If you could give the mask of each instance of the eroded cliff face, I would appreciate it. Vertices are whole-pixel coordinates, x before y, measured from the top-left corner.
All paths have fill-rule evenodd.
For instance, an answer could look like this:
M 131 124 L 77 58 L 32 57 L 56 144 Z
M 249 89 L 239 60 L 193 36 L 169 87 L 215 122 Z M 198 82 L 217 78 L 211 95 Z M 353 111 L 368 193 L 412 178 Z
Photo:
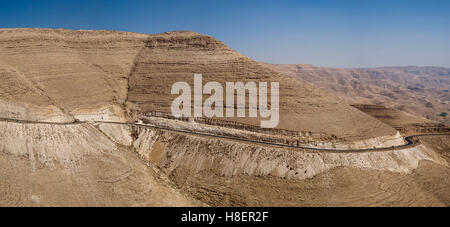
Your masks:
M 0 72 L 3 81 L 0 90 L 2 100 L 25 106 L 35 105 L 44 108 L 50 108 L 55 109 L 52 114 L 71 119 L 88 114 L 94 115 L 98 111 L 110 107 L 120 111 L 114 114 L 119 116 L 123 115 L 123 108 L 128 90 L 128 75 L 133 64 L 134 58 L 139 51 L 144 45 L 148 35 L 135 33 L 100 31 L 79 31 L 44 29 L 0 29 Z M 40 110 L 30 109 L 37 116 Z
M 401 150 L 373 152 L 319 152 L 285 149 L 242 142 L 198 136 L 145 127 L 103 123 L 66 125 L 30 124 L 10 122 L 0 122 L 0 150 L 1 176 L 0 191 L 3 195 L 0 204 L 6 206 L 32 206 L 36 205 L 53 206 L 187 206 L 216 205 L 352 205 L 351 198 L 335 198 L 343 191 L 354 191 L 360 196 L 368 196 L 363 205 L 372 203 L 386 206 L 391 202 L 401 205 L 442 205 L 442 200 L 436 198 L 414 186 L 396 185 L 404 180 L 414 185 L 412 178 L 424 163 L 443 175 L 448 167 L 447 161 L 428 147 L 423 145 Z M 407 197 L 397 198 L 396 190 L 416 195 L 414 204 Z M 384 191 L 374 190 L 373 182 L 383 183 Z M 357 179 L 363 175 L 368 176 L 353 184 L 352 176 Z M 362 184 L 366 185 L 359 191 L 352 187 Z M 280 194 L 270 196 L 266 194 L 274 190 Z M 378 194 L 375 200 L 369 192 Z M 258 189 L 264 186 L 268 191 Z M 308 198 L 314 194 L 320 197 Z M 350 181 L 349 185 L 339 185 Z
M 136 57 L 135 64 L 130 74 L 128 101 L 137 105 L 140 113 L 144 113 L 153 111 L 169 113 L 172 102 L 177 96 L 171 94 L 171 86 L 177 82 L 187 82 L 193 87 L 194 73 L 201 73 L 203 77 L 203 84 L 214 81 L 224 86 L 226 82 L 269 82 L 280 82 L 280 121 L 277 129 L 296 131 L 309 131 L 333 135 L 351 140 L 365 139 L 385 135 L 395 135 L 395 130 L 373 118 L 363 114 L 354 108 L 342 103 L 340 99 L 310 85 L 271 70 L 236 52 L 221 42 L 211 37 L 192 32 L 169 32 L 157 35 L 150 36 L 145 47 L 139 53 Z M 227 121 L 234 121 L 259 127 L 261 118 L 239 118 L 218 118 Z M 224 109 L 237 107 L 224 104 Z M 203 95 L 204 101 L 209 95 Z M 245 109 L 248 111 L 248 99 Z
M 218 175 L 228 177 L 239 175 L 260 176 L 272 176 L 290 179 L 305 179 L 337 167 L 367 168 L 377 170 L 383 170 L 404 173 L 408 173 L 417 167 L 419 162 L 423 160 L 433 161 L 437 163 L 447 164 L 442 160 L 431 150 L 421 146 L 406 149 L 378 152 L 318 152 L 276 148 L 258 145 L 225 140 L 203 138 L 195 136 L 149 129 L 136 128 L 138 136 L 133 145 L 137 153 L 153 164 L 159 167 L 168 175 L 179 174 L 195 175 L 213 172 Z
M 27 124 L 8 122 L 0 122 L 0 195 L 0 206 L 203 206 L 204 204 L 177 190 L 167 178 L 156 169 L 151 168 L 130 150 L 113 141 L 94 126 L 89 124 L 65 125 Z
M 78 162 L 85 156 L 91 154 L 96 155 L 106 152 L 111 152 L 116 149 L 116 145 L 91 125 L 87 124 L 69 125 L 26 124 L 6 122 L 0 122 L 1 128 L 0 136 L 2 147 L 2 151 L 14 155 L 18 157 L 23 156 L 28 156 L 32 166 L 36 166 L 37 163 L 43 163 L 49 168 L 55 168 L 58 164 L 69 169 L 75 168 Z
M 170 105 L 176 96 L 170 94 L 172 84 L 179 81 L 192 82 L 194 73 L 202 73 L 204 82 L 215 81 L 224 85 L 227 82 L 280 82 L 280 123 L 278 128 L 294 131 L 308 131 L 325 134 L 351 140 L 360 140 L 383 136 L 395 136 L 396 130 L 344 103 L 340 99 L 310 85 L 276 72 L 236 52 L 221 42 L 211 37 L 193 32 L 170 32 L 154 35 L 123 32 L 103 31 L 80 31 L 41 29 L 0 29 L 0 73 L 3 81 L 0 88 L 1 117 L 15 116 L 24 119 L 70 121 L 74 119 L 85 120 L 107 120 L 126 121 L 150 111 L 170 112 Z M 261 118 L 224 118 L 228 120 L 259 126 Z
M 145 161 L 161 169 L 178 188 L 197 199 L 214 206 L 386 206 L 446 206 L 450 201 L 450 196 L 446 188 L 450 183 L 446 178 L 450 173 L 447 160 L 428 146 L 420 145 L 407 149 L 373 152 L 319 152 L 284 149 L 220 139 L 215 139 L 134 126 L 132 127 L 117 127 L 109 134 L 118 141 L 122 134 L 134 137 L 131 148 Z

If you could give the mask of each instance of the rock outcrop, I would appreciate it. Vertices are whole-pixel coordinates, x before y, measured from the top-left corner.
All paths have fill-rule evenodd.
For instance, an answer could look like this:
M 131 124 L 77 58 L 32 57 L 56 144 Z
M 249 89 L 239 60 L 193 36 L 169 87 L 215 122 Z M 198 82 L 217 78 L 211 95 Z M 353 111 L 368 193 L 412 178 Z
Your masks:
M 38 29 L 0 29 L 0 74 L 4 80 L 0 86 L 0 103 L 13 103 L 17 107 L 9 112 L 4 110 L 9 108 L 6 104 L 0 113 L 4 117 L 13 115 L 20 117 L 34 116 L 38 119 L 40 111 L 47 111 L 46 118 L 67 121 L 72 119 L 89 120 L 120 120 L 124 121 L 149 111 L 170 112 L 170 106 L 175 96 L 170 94 L 172 84 L 178 81 L 185 81 L 192 84 L 193 73 L 203 73 L 204 82 L 215 81 L 220 83 L 241 81 L 246 82 L 275 81 L 280 83 L 280 123 L 278 128 L 296 131 L 308 131 L 327 134 L 350 140 L 358 140 L 397 134 L 394 129 L 344 103 L 340 99 L 310 85 L 271 70 L 234 51 L 223 43 L 211 37 L 193 32 L 171 32 L 155 35 L 107 31 L 81 31 Z M 260 118 L 226 118 L 230 120 L 259 126 Z

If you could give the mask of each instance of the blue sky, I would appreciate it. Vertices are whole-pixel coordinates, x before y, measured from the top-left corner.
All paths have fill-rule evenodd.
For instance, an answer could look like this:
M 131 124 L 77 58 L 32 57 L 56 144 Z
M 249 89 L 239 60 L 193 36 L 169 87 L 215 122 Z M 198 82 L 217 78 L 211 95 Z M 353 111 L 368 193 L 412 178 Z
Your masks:
M 0 28 L 19 27 L 33 27 L 79 29 L 102 29 L 128 31 L 146 33 L 157 33 L 175 30 L 190 30 L 214 36 L 238 51 L 256 60 L 274 63 L 299 63 L 339 67 L 374 67 L 379 66 L 430 65 L 450 67 L 450 0 L 365 0 L 265 1 L 205 0 L 163 1 L 65 0 L 12 0 L 8 1 L 0 0 Z

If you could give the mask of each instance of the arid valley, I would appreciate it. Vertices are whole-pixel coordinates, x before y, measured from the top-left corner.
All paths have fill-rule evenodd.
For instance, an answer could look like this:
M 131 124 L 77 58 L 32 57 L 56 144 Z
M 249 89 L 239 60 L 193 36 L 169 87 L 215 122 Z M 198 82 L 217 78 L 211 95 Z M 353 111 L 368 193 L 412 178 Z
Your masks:
M 438 67 L 332 68 L 300 64 L 270 64 L 256 61 L 236 51 L 214 37 L 189 31 L 178 31 L 153 34 L 98 30 L 39 29 L 35 28 L 13 29 L 3 28 L 0 34 L 0 206 L 446 206 L 450 206 L 450 119 L 447 115 L 450 111 L 450 69 Z M 170 114 L 171 103 L 177 97 L 171 93 L 171 85 L 178 81 L 193 82 L 194 73 L 203 73 L 203 82 L 214 81 L 224 84 L 229 81 L 256 82 L 279 82 L 279 123 L 276 128 L 264 129 L 259 127 L 260 117 L 175 118 Z M 235 111 L 237 106 L 224 106 Z

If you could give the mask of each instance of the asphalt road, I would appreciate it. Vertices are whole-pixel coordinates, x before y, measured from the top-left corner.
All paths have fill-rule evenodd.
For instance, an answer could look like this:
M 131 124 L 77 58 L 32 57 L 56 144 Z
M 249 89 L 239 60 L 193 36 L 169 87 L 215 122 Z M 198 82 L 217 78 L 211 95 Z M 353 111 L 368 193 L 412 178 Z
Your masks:
M 176 132 L 186 134 L 196 135 L 206 137 L 211 137 L 244 142 L 256 144 L 266 145 L 278 147 L 298 149 L 307 150 L 317 151 L 334 152 L 360 152 L 377 151 L 398 150 L 413 147 L 418 144 L 417 138 L 421 137 L 434 136 L 450 136 L 450 134 L 420 134 L 404 137 L 405 144 L 401 145 L 394 146 L 388 147 L 382 147 L 362 149 L 333 149 L 312 147 L 302 146 L 298 146 L 286 144 L 274 143 L 262 141 L 252 140 L 243 138 L 211 134 L 186 130 L 182 130 L 166 127 L 136 123 L 124 122 L 100 121 L 94 121 L 95 123 L 112 124 L 116 124 L 133 126 L 140 127 L 145 127 L 168 131 Z M 86 121 L 66 122 L 62 123 L 58 122 L 46 122 L 25 120 L 6 118 L 0 118 L 0 122 L 1 121 L 30 124 L 39 124 L 62 125 L 74 125 L 88 123 L 90 123 Z

